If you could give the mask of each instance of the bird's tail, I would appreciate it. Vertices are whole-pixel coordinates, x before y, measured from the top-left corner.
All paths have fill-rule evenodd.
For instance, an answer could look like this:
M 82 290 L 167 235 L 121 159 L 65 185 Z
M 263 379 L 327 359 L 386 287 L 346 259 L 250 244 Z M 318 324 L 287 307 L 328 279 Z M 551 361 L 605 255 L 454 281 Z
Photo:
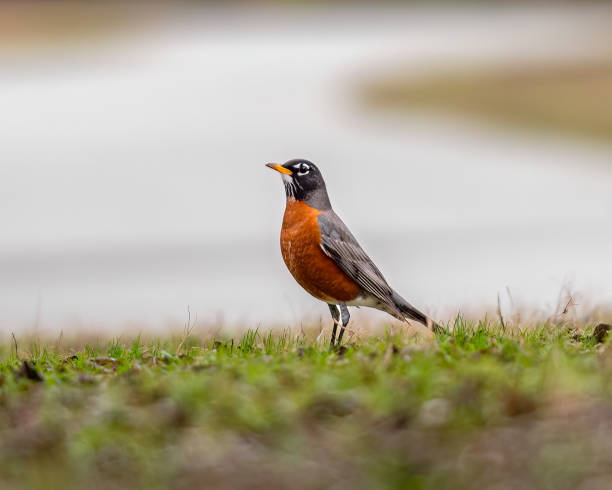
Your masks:
M 435 333 L 439 333 L 444 331 L 443 327 L 435 322 L 429 317 L 410 304 L 401 296 L 397 292 L 393 291 L 392 296 L 393 305 L 397 311 L 392 314 L 397 318 L 403 321 L 409 320 L 413 320 L 418 322 L 430 329 Z

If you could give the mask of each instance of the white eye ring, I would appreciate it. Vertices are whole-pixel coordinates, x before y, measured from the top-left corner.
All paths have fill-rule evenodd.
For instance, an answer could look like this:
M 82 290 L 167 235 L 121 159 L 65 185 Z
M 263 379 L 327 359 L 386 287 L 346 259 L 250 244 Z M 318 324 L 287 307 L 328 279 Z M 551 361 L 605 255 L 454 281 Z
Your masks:
M 300 176 L 306 175 L 310 170 L 310 166 L 304 163 L 301 163 L 300 165 L 299 163 L 297 175 Z

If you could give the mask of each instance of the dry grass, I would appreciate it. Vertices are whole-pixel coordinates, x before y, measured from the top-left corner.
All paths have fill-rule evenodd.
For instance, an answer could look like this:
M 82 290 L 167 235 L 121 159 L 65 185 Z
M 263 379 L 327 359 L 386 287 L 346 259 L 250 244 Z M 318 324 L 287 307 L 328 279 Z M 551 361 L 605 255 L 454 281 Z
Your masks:
M 4 52 L 30 48 L 39 49 L 53 46 L 79 43 L 113 37 L 125 31 L 150 25 L 163 13 L 163 4 L 156 2 L 147 5 L 137 2 L 93 2 L 71 1 L 37 1 L 0 2 L 0 46 Z
M 416 108 L 476 117 L 492 122 L 507 124 L 525 128 L 536 128 L 608 141 L 612 141 L 612 59 L 578 62 L 571 64 L 555 64 L 533 65 L 488 69 L 475 69 L 453 70 L 429 76 L 421 79 L 400 75 L 393 75 L 368 83 L 364 90 L 365 99 L 371 106 L 391 110 L 407 112 Z

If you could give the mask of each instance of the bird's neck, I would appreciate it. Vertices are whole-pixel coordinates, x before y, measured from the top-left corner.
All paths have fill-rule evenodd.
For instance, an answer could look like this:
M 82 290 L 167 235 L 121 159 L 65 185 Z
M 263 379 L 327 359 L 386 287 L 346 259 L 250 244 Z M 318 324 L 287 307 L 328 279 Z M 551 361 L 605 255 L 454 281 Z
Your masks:
M 304 192 L 299 189 L 294 189 L 292 193 L 287 192 L 287 203 L 294 202 L 303 202 L 312 208 L 322 211 L 331 209 L 331 204 L 329 197 L 325 188 L 320 188 L 310 191 Z

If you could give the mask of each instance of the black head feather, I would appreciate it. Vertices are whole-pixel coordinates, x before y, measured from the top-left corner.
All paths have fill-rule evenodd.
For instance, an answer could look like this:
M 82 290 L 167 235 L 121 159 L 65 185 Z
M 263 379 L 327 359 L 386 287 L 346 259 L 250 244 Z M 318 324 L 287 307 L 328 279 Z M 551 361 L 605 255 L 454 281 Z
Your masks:
M 283 174 L 283 180 L 286 190 L 287 198 L 305 202 L 311 206 L 321 210 L 330 209 L 331 206 L 327 192 L 325 182 L 321 173 L 315 164 L 307 160 L 301 159 L 292 159 L 281 166 L 292 172 L 289 174 Z

